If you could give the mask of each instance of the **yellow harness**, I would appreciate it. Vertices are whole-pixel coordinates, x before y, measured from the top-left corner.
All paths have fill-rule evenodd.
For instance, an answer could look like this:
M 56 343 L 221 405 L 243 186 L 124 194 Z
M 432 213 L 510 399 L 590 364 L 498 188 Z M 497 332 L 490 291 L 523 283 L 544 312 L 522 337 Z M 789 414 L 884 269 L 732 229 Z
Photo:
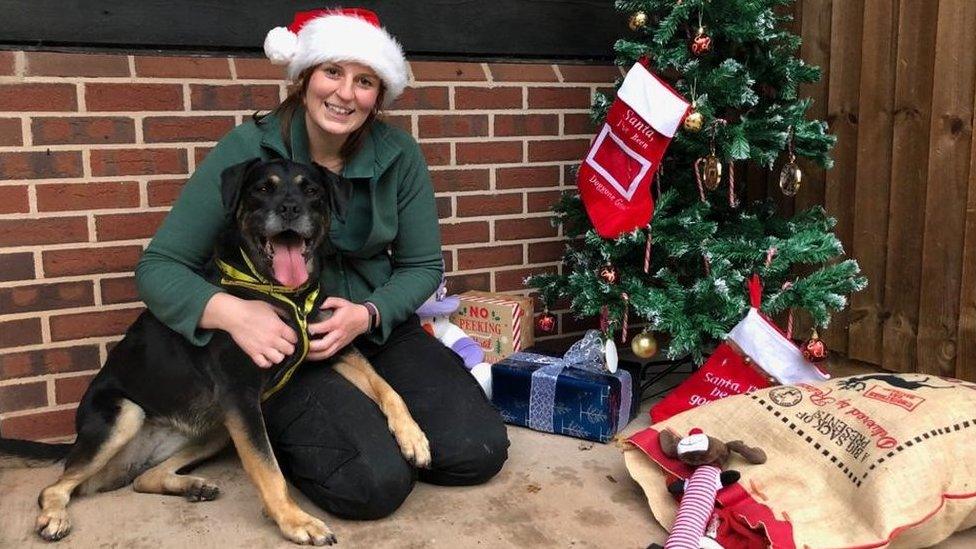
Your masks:
M 315 287 L 305 294 L 314 281 L 310 280 L 295 289 L 275 284 L 267 280 L 259 274 L 242 249 L 241 256 L 250 273 L 245 272 L 220 259 L 217 260 L 217 265 L 222 274 L 220 285 L 227 287 L 236 287 L 273 304 L 281 304 L 285 305 L 298 329 L 299 346 L 281 369 L 272 377 L 271 386 L 263 392 L 261 400 L 265 400 L 278 391 L 287 383 L 308 354 L 310 342 L 308 331 L 308 317 L 316 310 L 319 288 L 316 281 Z

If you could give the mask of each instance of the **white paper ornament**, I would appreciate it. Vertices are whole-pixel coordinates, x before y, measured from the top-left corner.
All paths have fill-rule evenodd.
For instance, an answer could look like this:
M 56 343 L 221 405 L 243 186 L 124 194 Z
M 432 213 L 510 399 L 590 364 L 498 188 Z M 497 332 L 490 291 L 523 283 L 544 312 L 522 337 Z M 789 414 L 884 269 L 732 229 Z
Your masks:
M 610 373 L 616 373 L 618 366 L 618 359 L 617 350 L 613 339 L 608 338 L 605 342 L 604 349 L 604 355 L 606 366 Z

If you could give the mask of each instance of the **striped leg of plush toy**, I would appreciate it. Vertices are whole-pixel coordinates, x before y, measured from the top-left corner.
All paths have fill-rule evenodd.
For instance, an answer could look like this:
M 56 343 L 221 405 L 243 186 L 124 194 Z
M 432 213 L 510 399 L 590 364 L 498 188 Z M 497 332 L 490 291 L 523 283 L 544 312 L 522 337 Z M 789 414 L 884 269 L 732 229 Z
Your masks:
M 677 516 L 665 545 L 665 549 L 699 549 L 701 539 L 704 535 L 708 521 L 714 509 L 716 495 L 721 486 L 720 477 L 721 471 L 718 467 L 711 465 L 698 466 L 687 480 L 684 487 L 684 493 L 679 504 Z

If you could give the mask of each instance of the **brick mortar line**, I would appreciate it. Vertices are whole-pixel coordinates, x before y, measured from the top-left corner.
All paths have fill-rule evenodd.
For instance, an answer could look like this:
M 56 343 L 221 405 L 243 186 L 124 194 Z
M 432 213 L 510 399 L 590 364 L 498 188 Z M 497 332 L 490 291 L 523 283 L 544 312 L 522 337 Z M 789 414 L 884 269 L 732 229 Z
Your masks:
M 458 216 L 457 217 L 466 221 L 479 221 L 508 220 L 535 219 L 551 218 L 551 213 L 547 212 L 532 212 L 528 213 L 522 212 L 517 212 L 515 213 L 509 213 L 488 215 Z M 517 193 L 508 193 L 512 195 Z
M 183 84 L 211 86 L 215 85 L 268 86 L 276 86 L 287 87 L 291 85 L 290 81 L 282 78 L 265 79 L 261 78 L 205 77 L 185 77 L 125 76 L 82 76 L 0 75 L 0 84 L 107 84 Z M 407 87 L 411 89 L 445 87 L 470 87 L 491 89 L 496 88 L 514 88 L 521 87 L 570 89 L 574 88 L 613 87 L 616 82 L 602 80 L 568 81 L 561 79 L 557 81 L 527 80 L 507 81 L 493 80 L 416 80 L 410 79 Z
M 468 143 L 490 143 L 519 141 L 527 143 L 538 142 L 575 140 L 585 139 L 589 140 L 593 138 L 594 134 L 537 134 L 515 135 L 492 135 L 473 136 L 445 137 L 439 137 L 427 136 L 414 138 L 420 143 L 436 143 L 445 142 Z
M 23 76 L 1 75 L 0 80 L 0 85 L 9 84 L 182 84 L 213 85 L 251 85 L 280 86 L 285 81 L 281 79 L 234 79 L 227 77 L 207 77 L 203 78 L 189 77 L 117 76 Z
M 27 214 L 35 214 L 39 212 L 38 208 L 37 197 L 37 193 L 36 188 L 32 185 L 27 185 L 28 201 L 28 210 Z
M 0 349 L 0 356 L 8 354 L 12 354 L 24 352 L 43 351 L 53 349 L 57 349 L 90 345 L 103 345 L 120 341 L 124 335 L 120 334 L 115 336 L 95 336 L 87 338 L 73 340 L 55 341 Z M 103 364 L 105 359 L 101 359 L 99 363 Z
M 7 118 L 25 117 L 34 118 L 125 118 L 146 117 L 171 117 L 190 118 L 210 116 L 237 116 L 248 117 L 256 111 L 264 112 L 269 109 L 235 109 L 219 110 L 185 109 L 183 110 L 142 110 L 96 111 L 62 110 L 53 111 L 29 110 L 0 111 L 0 116 Z M 392 117 L 414 115 L 444 116 L 461 115 L 521 115 L 544 114 L 590 114 L 589 108 L 533 107 L 487 108 L 476 108 L 458 109 L 450 107 L 446 109 L 401 109 L 385 111 L 385 115 Z
M 48 278 L 31 279 L 15 281 L 6 281 L 0 282 L 0 289 L 11 288 L 21 288 L 38 285 L 43 285 L 64 283 L 92 281 L 97 283 L 103 280 L 120 279 L 133 276 L 134 271 L 127 271 L 125 272 L 93 273 L 89 274 L 64 276 Z
M 0 387 L 6 387 L 34 383 L 49 380 L 55 380 L 86 376 L 100 371 L 100 369 L 72 372 L 50 373 L 33 376 L 29 376 L 5 379 L 0 379 Z
M 74 282 L 93 282 L 98 287 L 103 280 L 119 280 L 135 276 L 135 271 L 125 271 L 123 272 L 96 273 L 24 280 L 13 280 L 0 282 L 0 289 L 11 288 L 25 288 L 55 284 L 64 284 Z M 444 244 L 443 250 L 453 252 L 518 244 L 531 244 L 562 243 L 569 242 L 566 238 L 557 236 L 527 239 L 474 242 L 459 244 Z M 487 270 L 498 271 L 520 269 L 528 267 L 554 266 L 559 265 L 560 261 L 531 262 L 526 257 L 521 264 L 492 267 Z M 76 307 L 69 309 L 49 309 L 4 315 L 0 315 L 0 319 L 15 315 L 35 317 L 45 313 L 53 314 L 73 311 Z M 127 301 L 127 302 L 96 306 L 104 309 L 113 308 L 131 308 L 131 305 L 143 303 L 140 301 Z M 485 269 L 474 269 L 468 270 L 452 269 L 451 274 L 472 274 L 485 271 Z
M 10 419 L 50 412 L 77 409 L 79 403 L 70 403 L 68 404 L 58 404 L 46 406 L 46 407 L 0 413 L 0 421 Z
M 144 131 L 145 118 L 149 116 L 144 113 L 140 113 L 136 114 L 132 114 L 128 116 L 133 122 L 133 137 L 135 144 L 139 144 L 146 145 Z M 184 117 L 188 119 L 192 117 Z
M 396 116 L 400 114 L 457 115 L 518 115 L 523 114 L 527 115 L 534 114 L 549 114 L 565 112 L 572 114 L 587 114 L 591 111 L 587 108 L 532 107 L 529 108 L 523 107 L 512 107 L 508 108 L 483 108 L 479 109 L 475 108 L 461 109 L 450 108 L 446 109 L 407 109 L 386 111 L 387 116 Z
M 13 321 L 34 318 L 39 318 L 43 321 L 48 320 L 53 316 L 64 316 L 76 314 L 94 313 L 135 309 L 145 309 L 145 305 L 140 302 L 128 302 L 115 304 L 91 305 L 58 309 L 52 309 L 37 311 L 17 313 L 0 314 L 0 322 Z M 90 336 L 93 337 L 103 337 L 101 336 Z
M 544 161 L 525 163 L 506 163 L 488 164 L 476 165 L 483 167 L 477 168 L 471 168 L 472 165 L 451 166 L 445 165 L 439 165 L 429 166 L 428 170 L 432 172 L 441 171 L 458 171 L 459 169 L 485 169 L 485 167 L 492 168 L 511 168 L 515 167 L 520 168 L 545 167 L 563 167 L 569 164 L 579 163 L 575 161 L 550 161 Z M 21 180 L 10 180 L 13 181 L 23 181 Z
M 130 149 L 141 150 L 162 150 L 166 149 L 185 150 L 191 146 L 215 146 L 218 141 L 180 141 L 182 142 L 115 143 L 93 144 L 64 144 L 34 145 L 30 147 L 0 147 L 0 154 L 6 153 L 25 152 L 90 152 L 94 150 L 125 150 Z M 143 174 L 135 174 L 134 177 Z
M 86 220 L 87 229 L 89 237 L 88 242 L 93 243 L 98 241 L 98 234 L 97 227 L 95 219 L 95 214 L 87 211 L 85 216 Z M 45 219 L 39 217 L 38 219 Z
M 34 110 L 0 111 L 0 116 L 9 117 L 23 116 L 29 118 L 53 118 L 58 119 L 69 118 L 93 118 L 120 117 L 125 118 L 148 117 L 168 117 L 191 118 L 207 116 L 250 116 L 256 109 L 206 110 L 147 110 L 97 111 L 89 111 L 65 110 L 54 111 Z M 259 109 L 260 113 L 267 109 Z
M 24 245 L 0 247 L 0 252 L 7 253 L 53 251 L 83 249 L 91 249 L 107 247 L 130 245 L 139 245 L 144 247 L 151 240 L 150 236 L 145 238 L 99 242 L 90 242 L 84 241 L 60 243 Z
M 92 295 L 94 306 L 101 308 L 107 306 L 103 302 L 101 288 L 101 280 L 93 280 L 93 291 Z
M 89 221 L 88 226 L 93 235 L 95 216 L 169 213 L 171 206 L 128 206 L 124 207 L 86 210 L 50 210 L 4 214 L 0 214 L 0 221 L 8 220 L 34 220 L 57 219 L 86 217 Z M 540 194 L 546 192 L 565 190 L 563 186 L 550 186 L 548 187 L 520 187 L 500 189 L 458 190 L 435 191 L 435 197 L 489 197 L 522 193 L 527 194 Z M 17 248 L 31 248 L 72 243 L 52 243 L 44 244 L 9 246 L 0 246 L 0 250 L 8 251 Z M 98 240 L 78 241 L 82 244 L 105 244 L 138 240 L 149 240 L 151 236 L 143 239 L 110 240 L 106 241 Z M 535 217 L 547 212 L 527 212 L 531 217 Z
M 34 213 L 30 216 L 26 216 L 25 213 L 0 214 L 0 220 L 21 219 L 41 219 L 67 217 L 79 217 L 86 215 L 120 214 L 143 213 L 150 213 L 167 212 L 171 208 L 168 206 L 156 206 L 141 208 L 137 206 L 132 207 L 91 209 L 81 210 L 47 210 Z
M 484 74 L 485 74 L 486 80 L 490 84 L 494 84 L 494 77 L 487 62 L 479 63 Z
M 0 179 L 0 187 L 28 184 L 46 186 L 46 185 L 65 184 L 104 183 L 119 182 L 132 182 L 139 179 L 142 179 L 148 182 L 155 181 L 166 181 L 174 179 L 174 176 L 180 176 L 189 177 L 189 174 L 183 173 L 178 174 L 142 174 L 107 176 L 94 176 L 87 178 L 78 177 L 68 178 L 17 179 Z M 0 154 L 4 154 L 1 150 Z
M 564 134 L 529 135 L 519 136 L 497 135 L 479 136 L 483 138 L 491 138 L 499 140 L 512 140 L 525 139 L 525 143 L 567 140 L 578 140 L 583 139 L 592 140 L 595 136 L 589 133 L 577 134 Z M 443 138 L 423 138 L 417 140 L 424 142 L 436 142 L 437 139 L 445 139 Z
M 145 150 L 184 149 L 192 147 L 214 147 L 219 141 L 145 141 L 140 123 L 133 138 L 141 141 L 118 143 L 85 143 L 75 144 L 69 143 L 11 146 L 0 146 L 0 153 L 39 152 L 82 152 L 96 150 Z M 498 135 L 489 133 L 481 136 L 433 137 L 422 137 L 412 136 L 419 143 L 490 143 L 519 141 L 526 142 L 541 142 L 567 140 L 592 139 L 594 135 L 590 133 L 572 134 L 539 134 L 517 135 Z M 85 167 L 90 168 L 90 160 Z
M 47 403 L 48 406 L 54 405 L 57 403 L 56 392 L 56 383 L 53 378 L 48 378 L 45 384 Z
M 571 166 L 581 163 L 578 161 L 556 161 L 548 160 L 537 162 L 518 162 L 487 164 L 470 164 L 438 165 L 438 167 L 445 169 L 474 169 L 497 168 L 523 168 L 553 166 Z
M 32 255 L 35 276 L 44 276 L 43 264 L 42 255 L 41 251 L 33 247 L 31 247 L 29 251 Z
M 149 179 L 141 178 L 136 181 L 138 187 L 139 197 L 139 206 L 140 210 L 144 210 L 150 208 L 149 201 Z
M 33 146 L 33 137 L 31 129 L 31 116 L 26 113 L 21 113 L 21 130 L 23 143 L 22 143 L 21 147 L 29 147 Z
M 42 343 L 47 344 L 51 343 L 53 340 L 51 333 L 50 321 L 49 317 L 40 317 Z
M 78 108 L 78 112 L 87 112 L 87 102 L 85 98 L 85 89 L 83 83 L 73 79 L 76 85 L 76 101 Z
M 21 78 L 24 73 L 26 69 L 26 52 L 23 50 L 19 50 L 14 52 L 14 73 L 16 74 L 10 76 Z
M 523 193 L 527 193 L 537 194 L 540 192 L 549 192 L 558 188 L 556 187 L 528 187 L 524 188 L 516 188 L 496 189 L 493 193 L 487 189 L 479 190 L 435 191 L 435 196 L 440 197 L 452 196 L 465 197 L 484 197 L 488 198 L 500 195 L 505 195 Z

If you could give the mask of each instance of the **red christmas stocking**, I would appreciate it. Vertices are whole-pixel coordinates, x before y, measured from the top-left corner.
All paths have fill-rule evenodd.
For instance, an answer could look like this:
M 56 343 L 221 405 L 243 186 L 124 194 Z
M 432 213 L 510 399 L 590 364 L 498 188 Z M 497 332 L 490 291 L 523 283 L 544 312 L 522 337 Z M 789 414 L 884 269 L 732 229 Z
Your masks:
M 637 63 L 630 69 L 610 109 L 605 123 L 593 143 L 579 170 L 577 183 L 588 215 L 598 233 L 605 238 L 613 238 L 623 233 L 648 224 L 653 213 L 653 200 L 650 190 L 650 183 L 663 155 L 677 128 L 687 114 L 690 106 L 679 94 L 647 70 L 644 65 Z

